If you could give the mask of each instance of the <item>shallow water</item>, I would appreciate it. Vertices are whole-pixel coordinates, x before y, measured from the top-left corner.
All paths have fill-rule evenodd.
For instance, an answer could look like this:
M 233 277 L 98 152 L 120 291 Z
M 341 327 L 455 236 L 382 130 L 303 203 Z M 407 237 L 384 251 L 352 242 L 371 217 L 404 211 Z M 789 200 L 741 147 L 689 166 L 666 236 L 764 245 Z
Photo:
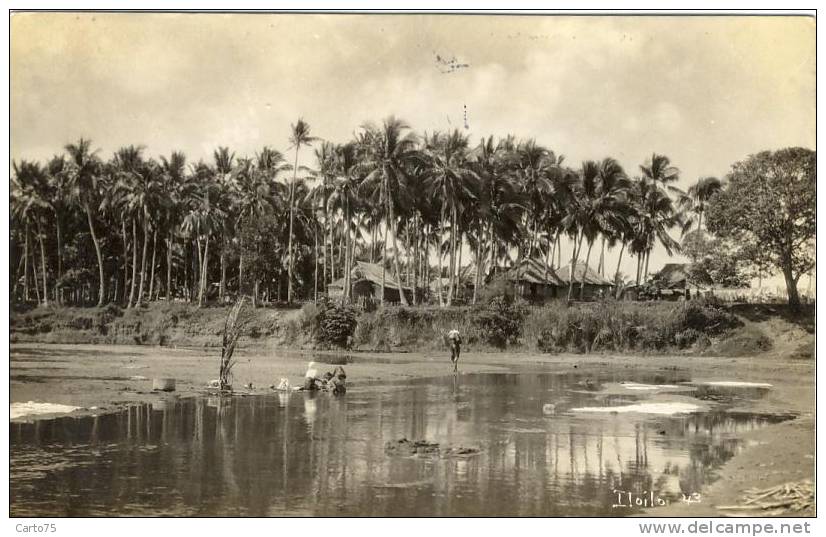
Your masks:
M 355 388 L 342 397 L 296 393 L 255 397 L 181 399 L 131 407 L 119 413 L 90 417 L 67 417 L 11 425 L 11 515 L 297 515 L 568 515 L 619 516 L 637 512 L 636 502 L 703 501 L 695 495 L 720 464 L 738 452 L 741 433 L 784 418 L 724 412 L 725 405 L 716 403 L 713 411 L 673 416 L 633 414 L 578 414 L 567 409 L 586 406 L 622 405 L 646 400 L 649 394 L 605 395 L 594 391 L 600 383 L 621 381 L 675 383 L 690 380 L 677 372 L 661 375 L 621 372 L 587 380 L 583 375 L 475 374 Z M 479 447 L 478 456 L 399 456 L 385 451 L 385 442 L 401 439 L 426 439 L 444 448 Z M 547 404 L 555 405 L 551 414 L 542 413 Z

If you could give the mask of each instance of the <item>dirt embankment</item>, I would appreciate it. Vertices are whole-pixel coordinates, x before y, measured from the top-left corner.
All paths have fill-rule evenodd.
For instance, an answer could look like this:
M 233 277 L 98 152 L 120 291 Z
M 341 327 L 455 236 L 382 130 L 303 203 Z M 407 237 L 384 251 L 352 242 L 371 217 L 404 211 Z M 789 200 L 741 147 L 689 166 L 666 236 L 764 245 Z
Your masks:
M 747 356 L 781 348 L 784 354 L 811 355 L 814 346 L 800 335 L 813 332 L 813 309 L 793 319 L 784 307 L 766 305 L 719 307 L 690 303 L 634 303 L 611 302 L 603 304 L 582 304 L 569 307 L 559 303 L 516 310 L 478 307 L 435 308 L 431 307 L 390 307 L 358 314 L 350 340 L 353 349 L 365 351 L 398 352 L 436 351 L 444 347 L 443 337 L 452 327 L 461 330 L 466 350 L 486 352 L 606 353 Z M 228 307 L 197 307 L 189 304 L 160 302 L 126 310 L 112 304 L 101 308 L 41 307 L 26 311 L 11 311 L 10 334 L 12 343 L 96 344 L 207 347 L 219 346 Z M 246 338 L 252 344 L 269 348 L 319 349 L 318 308 L 308 303 L 302 309 L 248 308 L 250 318 Z

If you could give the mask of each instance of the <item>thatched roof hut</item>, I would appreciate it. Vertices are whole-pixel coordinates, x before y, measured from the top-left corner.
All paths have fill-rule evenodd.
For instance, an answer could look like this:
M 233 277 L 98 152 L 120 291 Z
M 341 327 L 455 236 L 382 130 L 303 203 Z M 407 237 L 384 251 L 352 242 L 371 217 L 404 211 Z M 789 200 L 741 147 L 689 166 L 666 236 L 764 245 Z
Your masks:
M 382 280 L 384 271 L 384 297 L 387 302 L 401 302 L 398 289 L 399 281 L 390 269 L 385 269 L 378 264 L 357 261 L 350 272 L 351 282 L 351 297 L 355 300 L 366 299 L 381 300 Z M 328 285 L 328 295 L 332 298 L 340 298 L 344 292 L 344 278 L 340 278 Z M 413 292 L 412 288 L 402 285 L 402 288 L 408 300 L 412 302 Z

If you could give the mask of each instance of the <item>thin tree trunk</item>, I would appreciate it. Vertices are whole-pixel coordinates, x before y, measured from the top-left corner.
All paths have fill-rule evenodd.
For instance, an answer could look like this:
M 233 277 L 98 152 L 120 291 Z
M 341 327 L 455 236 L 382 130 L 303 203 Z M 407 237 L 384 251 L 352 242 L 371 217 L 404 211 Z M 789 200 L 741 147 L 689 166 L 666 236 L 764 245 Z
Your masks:
M 557 236 L 556 240 L 557 244 L 557 261 L 556 266 L 558 269 L 561 268 L 561 238 L 558 233 Z
M 419 217 L 418 212 L 414 212 L 414 237 L 413 250 L 412 254 L 414 261 L 412 264 L 413 290 L 413 304 L 416 305 L 419 303 L 419 246 L 420 229 L 419 224 Z
M 153 294 L 154 289 L 156 257 L 157 234 L 157 230 L 153 230 L 153 238 L 152 253 L 150 274 L 149 291 L 149 301 L 153 300 L 154 292 Z
M 586 282 L 587 276 L 587 272 L 589 268 L 589 263 L 591 250 L 593 245 L 593 241 L 588 241 L 588 247 L 585 262 L 585 266 L 583 271 L 582 280 L 580 284 L 580 300 L 584 300 L 584 287 Z
M 136 219 L 132 217 L 132 250 L 133 254 L 132 265 L 132 275 L 130 283 L 130 289 L 129 300 L 127 304 L 127 308 L 131 308 L 135 303 L 135 290 L 137 279 L 137 270 L 138 266 L 137 257 L 137 228 Z
M 482 260 L 481 258 L 482 254 L 482 248 L 481 250 L 482 240 L 482 226 L 480 223 L 479 228 L 479 236 L 477 237 L 476 260 L 476 267 L 472 300 L 473 305 L 477 303 L 478 290 L 480 279 Z
M 462 250 L 464 250 L 464 235 L 460 229 L 459 234 L 459 244 L 458 248 L 459 252 L 459 256 L 456 260 L 456 281 L 455 288 L 456 296 L 461 297 L 464 301 L 465 295 L 465 288 L 462 282 Z
M 203 260 L 201 268 L 200 287 L 198 301 L 198 306 L 202 308 L 204 301 L 204 296 L 207 290 L 208 267 L 209 251 L 209 236 L 207 233 L 206 237 L 203 255 Z
M 37 265 L 36 256 L 34 248 L 32 248 L 31 253 L 33 277 L 34 288 L 37 301 L 38 305 L 41 301 L 40 291 L 37 274 Z
M 387 241 L 388 227 L 386 224 L 385 229 L 383 244 L 382 269 L 381 292 L 381 304 L 383 305 L 385 302 L 386 276 L 387 250 Z
M 146 265 L 147 261 L 148 239 L 149 238 L 148 231 L 148 222 L 144 216 L 143 235 L 143 242 L 141 264 L 141 268 L 140 281 L 136 304 L 139 305 L 143 299 L 143 293 L 146 276 Z
M 422 277 L 423 287 L 428 290 L 428 296 L 429 294 L 429 284 L 430 280 L 429 276 L 430 272 L 429 259 L 429 244 L 430 246 L 429 237 L 432 232 L 432 226 L 428 226 L 423 238 L 424 239 L 424 243 L 423 260 L 422 258 L 423 266 L 422 265 L 423 272 Z
M 553 241 L 548 243 L 548 248 L 546 254 L 546 260 L 544 270 L 544 282 L 547 287 L 549 283 L 549 277 L 548 279 L 550 268 L 551 260 L 553 256 Z
M 171 302 L 172 296 L 172 253 L 173 237 L 171 229 L 167 243 L 167 276 L 166 280 L 167 284 L 166 289 L 166 296 L 167 302 Z
M 126 227 L 126 218 L 121 219 L 122 227 L 121 225 L 122 238 L 124 247 L 123 278 L 122 301 L 126 303 L 127 297 L 127 284 L 129 280 L 128 274 L 129 260 L 129 250 L 128 233 Z
M 197 258 L 197 278 L 195 275 L 196 271 L 196 267 L 192 266 L 192 290 L 191 299 L 194 303 L 198 298 L 202 284 L 203 264 L 203 252 L 200 238 L 195 238 L 195 245 L 197 248 L 198 257 Z M 193 251 L 193 265 L 196 261 Z
M 455 278 L 455 264 L 456 260 L 455 256 L 456 244 L 456 211 L 455 204 L 452 204 L 451 209 L 451 219 L 450 236 L 449 267 L 447 301 L 447 305 L 451 307 L 454 292 Z
M 605 248 L 606 240 L 604 234 L 601 239 L 601 251 L 599 261 L 599 265 L 598 270 L 600 275 L 604 277 L 604 266 L 605 252 Z
M 30 298 L 28 281 L 29 267 L 29 224 L 27 220 L 25 227 L 24 257 L 24 301 L 28 302 Z
M 244 259 L 243 250 L 243 243 L 241 234 L 239 232 L 239 255 L 238 278 L 238 293 L 239 297 L 243 295 L 243 257 Z M 280 301 L 280 294 L 279 299 Z
M 645 278 L 647 281 L 648 277 L 648 262 L 651 258 L 651 249 L 649 248 L 647 252 L 645 254 Z
M 314 229 L 314 295 L 314 303 L 317 304 L 318 302 L 318 273 L 319 257 L 318 234 L 318 226 L 314 223 L 313 227 Z
M 57 277 L 55 281 L 55 294 L 56 300 L 59 304 L 63 302 L 61 283 L 62 275 L 62 251 L 63 247 L 62 242 L 62 227 L 60 218 L 56 216 L 56 228 L 57 250 Z
M 623 240 L 620 252 L 614 279 L 614 281 L 616 288 L 616 298 L 619 299 L 620 297 L 621 288 L 619 280 L 620 272 L 620 267 L 625 247 L 626 247 L 626 244 Z
M 102 306 L 105 299 L 105 284 L 103 258 L 98 238 L 94 228 L 91 210 L 87 202 L 84 202 L 84 208 L 86 213 L 91 236 L 93 241 L 98 262 L 99 274 L 99 287 L 98 306 Z
M 294 195 L 297 172 L 298 146 L 296 146 L 294 165 L 293 172 L 294 170 L 293 180 L 290 186 L 289 205 L 289 227 L 288 250 L 288 283 L 287 302 L 291 304 L 293 295 L 293 286 L 292 282 L 293 278 L 293 265 L 294 259 L 293 244 L 294 210 Z
M 573 288 L 576 275 L 576 267 L 578 259 L 579 249 L 581 246 L 582 240 L 584 233 L 580 234 L 577 234 L 577 238 L 575 238 L 573 246 L 573 252 L 569 274 L 569 287 L 567 301 L 570 302 L 572 298 Z
M 440 229 L 437 238 L 437 248 L 438 266 L 439 272 L 437 278 L 438 283 L 439 301 L 440 306 L 444 308 L 445 304 L 442 281 L 442 273 L 443 269 L 442 258 L 442 241 L 446 225 L 445 224 L 446 215 L 445 206 L 445 198 L 443 198 L 441 206 L 441 212 Z
M 226 290 L 226 284 L 227 262 L 226 255 L 228 239 L 227 238 L 226 227 L 222 225 L 222 238 L 220 258 L 221 274 L 221 278 L 219 288 L 219 303 L 223 303 L 224 301 Z
M 44 307 L 48 305 L 47 269 L 45 249 L 41 225 L 39 219 L 36 222 L 41 255 L 42 282 L 43 286 L 43 295 L 42 299 Z
M 345 198 L 344 207 L 344 229 L 346 244 L 345 260 L 342 271 L 344 282 L 342 297 L 342 303 L 347 303 L 350 298 L 350 273 L 352 269 L 351 252 L 351 241 L 349 225 L 349 217 L 348 200 Z

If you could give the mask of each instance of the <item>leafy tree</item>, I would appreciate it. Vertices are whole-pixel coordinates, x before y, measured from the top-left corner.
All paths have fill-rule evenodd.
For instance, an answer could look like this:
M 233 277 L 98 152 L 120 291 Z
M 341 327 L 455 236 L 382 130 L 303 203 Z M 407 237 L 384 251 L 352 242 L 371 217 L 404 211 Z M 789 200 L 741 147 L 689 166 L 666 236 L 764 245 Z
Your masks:
M 797 286 L 800 277 L 815 267 L 814 243 L 816 235 L 816 151 L 798 147 L 772 151 L 763 151 L 735 164 L 727 177 L 727 186 L 717 195 L 712 198 L 708 208 L 707 221 L 708 229 L 721 239 L 727 239 L 741 246 L 741 254 L 755 264 L 767 259 L 782 272 L 786 283 L 789 303 L 793 310 L 799 309 L 800 302 Z
M 748 286 L 752 275 L 752 268 L 741 255 L 739 248 L 729 240 L 724 240 L 705 234 L 700 230 L 688 233 L 682 240 L 681 247 L 682 252 L 692 260 L 689 269 L 694 281 L 705 283 L 711 283 L 725 287 L 731 287 L 735 288 Z

